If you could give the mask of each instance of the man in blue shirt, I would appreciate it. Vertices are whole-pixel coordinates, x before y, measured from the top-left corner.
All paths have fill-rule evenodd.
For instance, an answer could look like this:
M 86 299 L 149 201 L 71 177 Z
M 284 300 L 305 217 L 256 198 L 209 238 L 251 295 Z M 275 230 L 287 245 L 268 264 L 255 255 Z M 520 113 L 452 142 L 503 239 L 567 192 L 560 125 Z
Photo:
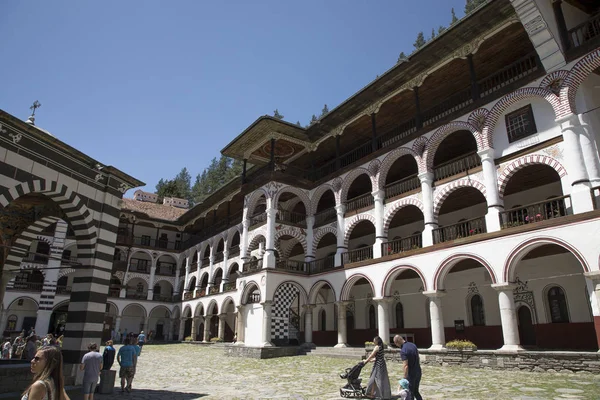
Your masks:
M 401 358 L 403 362 L 403 378 L 409 380 L 409 388 L 415 400 L 423 400 L 419 392 L 419 387 L 422 374 L 420 364 L 418 349 L 413 343 L 405 341 L 399 334 L 394 337 L 394 344 L 401 349 L 400 352 Z
M 144 331 L 140 331 L 142 332 L 139 334 L 137 339 L 138 343 L 137 343 L 140 349 L 140 354 L 142 349 L 146 339 L 146 337 L 144 333 Z
M 121 392 L 131 392 L 131 387 L 134 376 L 136 371 L 137 357 L 137 353 L 134 347 L 130 343 L 130 339 L 126 338 L 124 342 L 124 346 L 119 349 L 117 356 L 117 361 L 120 366 L 119 376 L 121 379 Z M 125 382 L 127 382 L 127 386 L 125 386 Z

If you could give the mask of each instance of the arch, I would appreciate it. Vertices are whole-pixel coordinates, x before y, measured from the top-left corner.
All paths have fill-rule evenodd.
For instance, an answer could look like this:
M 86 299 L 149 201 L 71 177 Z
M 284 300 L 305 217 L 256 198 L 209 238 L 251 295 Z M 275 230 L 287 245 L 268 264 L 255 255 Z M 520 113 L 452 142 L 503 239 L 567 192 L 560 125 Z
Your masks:
M 234 307 L 236 306 L 234 299 L 230 296 L 227 296 L 222 302 L 220 308 L 219 308 L 223 313 L 223 309 L 224 311 L 230 302 L 231 303 L 235 306 Z
M 212 299 L 206 307 L 205 314 L 205 316 L 212 315 L 218 315 L 219 311 L 219 307 L 216 300 L 214 299 Z
M 460 188 L 467 187 L 472 187 L 480 191 L 487 200 L 486 189 L 484 184 L 476 180 L 470 178 L 468 179 L 460 179 L 450 183 L 444 187 L 436 196 L 434 203 L 434 211 L 433 209 L 434 216 L 437 220 L 438 215 L 443 203 L 450 194 L 456 190 Z
M 380 169 L 379 167 L 378 183 L 377 187 L 380 189 L 384 188 L 386 179 L 390 169 L 396 160 L 397 160 L 403 156 L 408 155 L 412 156 L 414 158 L 417 165 L 419 167 L 421 163 L 421 157 L 412 149 L 404 147 L 400 147 L 395 149 L 386 155 L 381 164 Z
M 240 268 L 240 264 L 238 262 L 234 262 L 229 265 L 228 265 L 225 277 L 224 276 L 224 280 L 225 278 L 229 280 L 232 270 L 233 272 L 234 267 L 237 267 L 237 270 L 241 272 Z
M 301 234 L 296 228 L 290 227 L 285 228 L 277 231 L 274 237 L 274 242 L 277 243 L 281 237 L 286 236 L 290 236 L 298 240 L 302 246 L 305 254 L 306 254 L 307 250 L 306 236 Z
M 366 220 L 372 223 L 375 228 L 376 226 L 375 218 L 369 214 L 360 214 L 351 218 L 346 227 L 346 230 L 344 234 L 344 246 L 348 246 L 349 239 L 352 231 L 355 226 L 360 222 Z
M 208 283 L 210 279 L 209 273 L 206 271 L 200 275 L 200 279 L 198 280 L 197 285 L 202 285 L 202 283 L 206 280 Z
M 280 189 L 276 193 L 273 200 L 273 204 L 278 208 L 278 204 L 280 196 L 284 193 L 291 193 L 297 196 L 304 204 L 307 215 L 310 209 L 311 211 L 311 203 L 310 199 L 305 191 L 301 189 L 291 186 L 285 186 Z
M 13 304 L 19 300 L 23 299 L 24 300 L 29 300 L 36 304 L 36 308 L 39 308 L 39 302 L 34 299 L 34 298 L 27 296 L 21 296 L 16 298 L 9 304 L 9 305 L 6 309 L 6 310 L 10 309 L 10 308 Z
M 576 96 L 579 87 L 584 81 L 596 68 L 600 67 L 600 47 L 585 56 L 581 59 L 572 67 L 563 84 L 560 91 L 560 101 L 561 109 L 557 116 L 559 118 L 566 116 L 572 113 L 577 115 Z
M 121 313 L 121 315 L 124 315 L 126 311 L 126 310 L 136 308 L 136 307 L 141 309 L 143 312 L 143 317 L 146 318 L 148 314 L 146 308 L 139 304 L 135 303 L 129 303 L 131 304 L 127 304 L 123 309 Z
M 313 284 L 309 292 L 309 295 L 308 300 L 309 298 L 308 304 L 316 304 L 318 292 L 326 285 L 328 285 L 331 289 L 334 295 L 334 298 L 337 302 L 337 298 L 334 287 L 328 280 L 319 280 Z
M 166 310 L 167 313 L 170 319 L 171 314 L 171 312 L 166 306 L 162 305 L 157 305 L 150 310 L 149 315 L 150 316 L 152 315 L 155 310 L 161 309 Z
M 247 214 L 246 212 L 247 217 L 248 217 L 252 216 L 260 198 L 264 196 L 266 200 L 270 197 L 266 190 L 265 189 L 261 187 L 262 188 L 258 188 L 253 192 L 252 192 L 245 202 L 247 210 Z
M 417 273 L 419 276 L 423 285 L 423 290 L 426 291 L 428 290 L 427 282 L 423 273 L 419 268 L 413 265 L 409 264 L 403 264 L 392 268 L 388 272 L 384 278 L 383 283 L 381 289 L 382 297 L 390 296 L 389 292 L 393 283 L 399 274 L 406 270 L 411 270 Z
M 471 259 L 478 262 L 480 264 L 486 269 L 491 278 L 492 284 L 497 283 L 497 277 L 492 267 L 485 259 L 477 255 L 468 253 L 459 253 L 447 257 L 437 268 L 433 278 L 433 290 L 444 290 L 444 282 L 447 275 L 454 266 L 457 263 L 465 259 Z
M 250 294 L 256 290 L 258 290 L 261 296 L 261 299 L 263 299 L 263 294 L 258 284 L 254 281 L 250 281 L 245 284 L 240 297 L 241 301 L 239 302 L 242 304 L 248 304 L 247 302 L 247 298 Z
M 241 239 L 242 233 L 239 228 L 239 226 L 236 226 L 229 230 L 229 231 L 226 238 L 228 248 L 231 248 L 233 239 L 236 233 L 239 234 L 240 238 L 240 243 L 241 241 Z
M 473 125 L 468 122 L 460 121 L 453 121 L 440 127 L 435 132 L 429 139 L 423 155 L 423 158 L 426 169 L 424 170 L 420 170 L 420 172 L 426 172 L 433 169 L 433 162 L 436 151 L 443 140 L 451 134 L 458 131 L 466 130 L 472 133 L 476 142 L 478 151 L 484 150 L 484 147 L 481 138 L 481 133 Z
M 196 305 L 195 309 L 194 307 L 194 312 L 193 316 L 200 316 L 204 315 L 204 307 L 202 302 L 198 302 Z M 191 312 L 191 309 L 190 310 Z
M 520 170 L 528 166 L 539 164 L 547 165 L 556 171 L 561 179 L 568 174 L 567 172 L 560 162 L 553 158 L 552 157 L 540 154 L 532 154 L 530 155 L 526 155 L 514 160 L 504 167 L 498 179 L 499 189 L 499 194 L 500 198 L 504 198 L 504 192 L 511 177 Z
M 493 133 L 498 121 L 505 111 L 511 106 L 522 100 L 533 98 L 541 98 L 547 101 L 553 109 L 556 117 L 561 116 L 560 107 L 560 99 L 551 90 L 537 87 L 524 87 L 516 90 L 503 97 L 493 106 L 488 115 L 484 124 L 481 135 L 483 149 L 493 147 Z
M 146 249 L 138 248 L 134 248 L 136 249 L 132 249 L 132 250 L 127 261 L 129 264 L 131 261 L 131 260 L 135 254 L 139 253 L 143 253 L 147 255 L 151 259 L 149 260 L 153 260 L 153 256 L 150 250 Z
M 266 238 L 265 234 L 262 233 L 264 232 L 256 232 L 253 236 L 248 242 L 248 252 L 249 252 L 256 249 L 261 241 L 265 242 L 266 245 Z
M 563 286 L 552 282 L 543 289 L 543 298 L 547 316 L 547 321 L 551 323 L 569 323 L 571 320 L 566 291 Z M 551 303 L 551 295 L 560 296 L 563 298 L 555 299 L 563 304 L 558 304 L 558 310 L 555 309 Z M 558 311 L 558 315 L 556 315 L 556 311 Z
M 307 304 L 308 300 L 308 296 L 303 286 L 298 283 L 294 281 L 288 281 L 290 280 L 282 282 L 278 285 L 274 292 L 274 296 L 273 301 L 279 290 L 281 290 L 287 288 L 285 287 L 290 285 L 295 287 L 299 292 L 303 304 Z M 290 303 L 291 301 L 293 299 L 290 299 Z
M 415 198 L 412 197 L 408 198 L 404 198 L 393 203 L 390 208 L 386 212 L 384 218 L 384 224 L 383 228 L 384 236 L 386 236 L 389 229 L 390 224 L 394 217 L 397 212 L 401 209 L 407 206 L 412 205 L 418 207 L 424 214 L 424 207 L 422 202 Z
M 177 265 L 178 263 L 178 259 L 173 254 L 167 253 L 159 253 L 157 257 L 157 262 L 160 261 L 161 258 L 166 256 L 172 259 L 174 264 Z
M 192 310 L 190 305 L 189 304 L 185 306 L 183 310 L 182 315 L 184 318 L 188 318 L 189 317 L 185 317 L 188 313 L 189 311 L 189 315 L 190 317 L 192 314 Z
M 328 184 L 323 184 L 316 188 L 312 194 L 310 198 L 311 204 L 310 215 L 316 215 L 318 206 L 320 200 L 324 193 L 330 190 L 334 194 L 334 198 L 339 202 L 338 194 L 335 190 L 334 187 Z
M 186 285 L 186 289 L 183 290 L 192 291 L 194 290 L 196 286 L 197 280 L 195 275 L 192 275 Z
M 372 290 L 373 296 L 376 297 L 376 293 L 375 288 L 371 280 L 365 275 L 361 273 L 357 273 L 349 277 L 345 282 L 342 288 L 341 292 L 341 296 L 340 300 L 345 301 L 349 300 L 351 290 L 357 281 L 364 278 L 369 284 Z
M 347 200 L 347 195 L 350 188 L 355 179 L 361 175 L 366 174 L 371 181 L 372 188 L 371 192 L 375 188 L 377 183 L 374 179 L 371 173 L 368 169 L 362 168 L 356 168 L 351 171 L 344 177 L 340 193 L 340 201 L 343 205 Z
M 321 239 L 327 234 L 330 233 L 336 236 L 337 238 L 337 229 L 333 227 L 329 226 L 325 226 L 325 227 L 318 228 L 317 232 L 314 235 L 312 249 L 313 247 L 313 252 L 315 252 Z
M 532 250 L 542 245 L 549 244 L 554 244 L 560 246 L 569 251 L 572 255 L 576 257 L 585 272 L 589 272 L 590 268 L 587 262 L 581 253 L 572 245 L 560 239 L 552 237 L 539 237 L 524 241 L 517 245 L 509 254 L 505 262 L 503 270 L 503 276 L 504 282 L 515 282 L 515 272 L 517 264 Z

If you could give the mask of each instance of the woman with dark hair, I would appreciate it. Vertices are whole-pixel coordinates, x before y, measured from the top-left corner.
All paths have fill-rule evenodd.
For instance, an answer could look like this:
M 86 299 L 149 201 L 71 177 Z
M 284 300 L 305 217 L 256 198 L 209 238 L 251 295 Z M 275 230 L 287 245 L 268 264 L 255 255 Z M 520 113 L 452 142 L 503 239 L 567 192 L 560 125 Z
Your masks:
M 58 347 L 52 347 L 48 346 L 40 349 L 35 355 L 31 361 L 31 371 L 34 375 L 33 382 L 24 392 L 21 400 L 70 400 L 64 389 L 63 364 L 62 355 Z
M 382 339 L 378 336 L 373 339 L 375 346 L 372 352 L 365 361 L 365 364 L 373 360 L 374 364 L 367 387 L 366 394 L 369 398 L 391 399 L 391 387 L 389 381 L 388 373 L 384 355 L 384 347 Z

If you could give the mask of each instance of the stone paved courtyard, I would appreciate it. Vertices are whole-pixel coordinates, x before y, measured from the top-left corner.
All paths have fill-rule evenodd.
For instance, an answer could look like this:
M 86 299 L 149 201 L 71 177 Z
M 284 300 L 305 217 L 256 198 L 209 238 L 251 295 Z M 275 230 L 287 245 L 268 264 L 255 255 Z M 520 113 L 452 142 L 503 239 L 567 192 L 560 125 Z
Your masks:
M 339 388 L 346 382 L 339 378 L 339 373 L 353 365 L 353 361 L 312 356 L 291 357 L 265 360 L 225 357 L 222 349 L 190 344 L 166 345 L 146 346 L 139 361 L 137 373 L 131 394 L 120 394 L 118 389 L 111 395 L 95 395 L 98 400 L 119 399 L 139 400 L 144 399 L 164 399 L 183 400 L 204 399 L 339 399 Z M 427 399 L 600 399 L 600 376 L 590 374 L 538 373 L 469 369 L 457 367 L 433 367 L 425 366 L 421 394 Z M 387 362 L 393 389 L 401 372 L 400 363 Z M 362 378 L 366 382 L 371 369 L 372 363 L 363 369 Z M 76 392 L 70 392 L 71 398 L 77 400 L 83 398 Z

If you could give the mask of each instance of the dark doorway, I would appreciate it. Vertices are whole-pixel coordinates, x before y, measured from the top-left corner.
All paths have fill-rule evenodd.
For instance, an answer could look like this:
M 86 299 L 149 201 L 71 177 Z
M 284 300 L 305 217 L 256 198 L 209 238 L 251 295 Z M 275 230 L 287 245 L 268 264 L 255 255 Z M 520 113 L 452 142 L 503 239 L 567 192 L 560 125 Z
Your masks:
M 163 332 L 163 325 L 164 324 L 160 323 L 156 325 L 156 329 L 155 336 L 156 340 L 162 340 L 164 339 Z
M 184 339 L 191 335 L 192 322 L 192 318 L 187 318 L 184 325 Z M 191 339 L 194 340 L 194 338 Z
M 518 310 L 518 324 L 520 341 L 522 346 L 535 346 L 536 344 L 535 332 L 532 320 L 531 312 L 529 308 L 525 306 L 521 306 Z

